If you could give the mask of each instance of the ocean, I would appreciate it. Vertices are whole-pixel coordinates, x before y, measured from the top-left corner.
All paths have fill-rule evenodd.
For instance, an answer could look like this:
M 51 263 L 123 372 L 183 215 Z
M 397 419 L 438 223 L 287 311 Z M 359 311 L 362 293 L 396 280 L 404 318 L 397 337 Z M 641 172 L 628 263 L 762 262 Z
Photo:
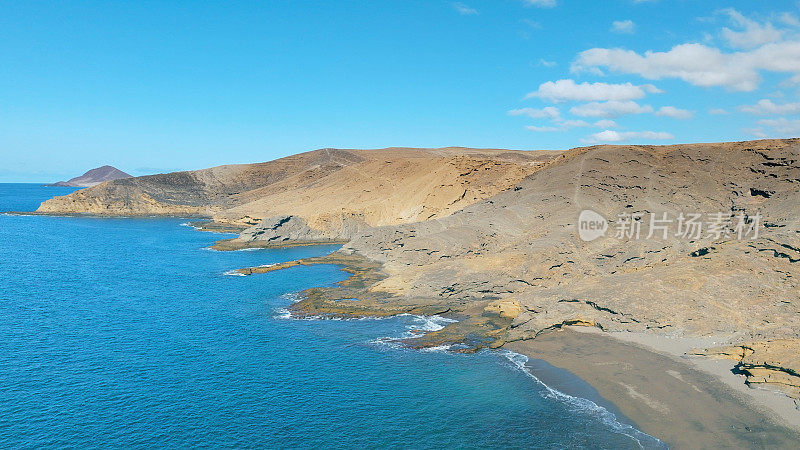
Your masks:
M 297 320 L 284 309 L 306 288 L 334 284 L 347 276 L 335 266 L 302 266 L 255 276 L 230 276 L 233 269 L 326 254 L 337 249 L 333 246 L 227 252 L 208 250 L 212 242 L 228 236 L 197 231 L 178 219 L 53 217 L 2 214 L 0 224 L 0 447 L 52 448 L 246 447 L 273 448 L 648 448 L 662 445 L 589 400 L 565 395 L 542 384 L 524 368 L 525 356 L 500 351 L 485 351 L 470 355 L 403 348 L 394 341 L 416 329 L 436 329 L 447 323 L 444 318 L 407 315 L 383 319 L 341 320 Z M 30 184 L 0 184 L 0 211 L 32 211 L 42 201 L 74 190 Z

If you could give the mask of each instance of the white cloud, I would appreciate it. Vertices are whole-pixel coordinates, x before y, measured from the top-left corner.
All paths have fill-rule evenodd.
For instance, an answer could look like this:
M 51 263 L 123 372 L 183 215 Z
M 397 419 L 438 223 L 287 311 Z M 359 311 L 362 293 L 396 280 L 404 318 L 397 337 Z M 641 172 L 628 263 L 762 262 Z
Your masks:
M 563 120 L 559 118 L 556 118 L 553 125 L 545 126 L 540 126 L 532 125 L 526 126 L 526 129 L 537 132 L 543 132 L 566 131 L 575 128 L 585 128 L 589 127 L 602 128 L 612 128 L 617 127 L 616 121 L 608 120 L 601 120 L 594 123 L 590 123 L 583 120 Z
M 730 113 L 724 109 L 720 108 L 714 108 L 712 109 L 711 109 L 707 112 L 711 115 L 726 115 Z
M 779 104 L 774 103 L 768 99 L 763 99 L 752 105 L 746 105 L 739 107 L 739 110 L 743 112 L 759 115 L 771 115 L 792 114 L 796 114 L 800 113 L 800 102 Z
M 680 109 L 672 106 L 666 106 L 659 109 L 655 114 L 656 116 L 667 117 L 678 119 L 688 119 L 693 117 L 694 113 L 690 111 L 684 109 Z
M 630 20 L 625 20 L 621 21 L 614 21 L 612 24 L 611 31 L 616 33 L 629 34 L 633 33 L 635 28 L 635 23 Z
M 739 90 L 754 90 L 758 82 L 758 74 L 751 70 L 732 67 L 727 58 L 717 49 L 700 44 L 684 44 L 673 47 L 669 52 L 654 52 L 648 51 L 642 56 L 631 50 L 595 48 L 580 52 L 572 67 L 573 72 L 603 67 L 615 72 L 634 74 L 650 79 L 658 79 L 676 77 L 696 85 L 703 86 L 728 85 Z
M 594 123 L 593 125 L 598 128 L 614 128 L 618 127 L 618 125 L 615 121 L 607 119 L 601 119 Z
M 718 86 L 737 91 L 753 91 L 760 85 L 762 71 L 790 74 L 792 80 L 800 81 L 800 36 L 795 30 L 779 29 L 768 22 L 760 23 L 744 16 L 737 11 L 730 9 L 724 11 L 738 29 L 723 28 L 722 34 L 731 46 L 745 50 L 726 52 L 707 44 L 689 43 L 677 45 L 666 51 L 647 51 L 641 54 L 634 51 L 618 48 L 592 48 L 579 53 L 572 65 L 572 71 L 602 74 L 604 70 L 620 73 L 639 75 L 647 79 L 677 78 L 697 86 L 707 87 Z M 782 22 L 792 22 L 794 17 L 790 14 L 782 18 Z
M 649 140 L 662 140 L 673 139 L 675 135 L 665 132 L 643 131 L 620 132 L 611 130 L 606 130 L 601 132 L 592 134 L 583 139 L 583 142 L 590 143 L 615 143 L 628 141 L 636 139 Z
M 629 114 L 637 114 L 653 112 L 653 108 L 648 105 L 640 105 L 633 101 L 618 101 L 614 100 L 605 102 L 593 102 L 582 105 L 575 106 L 570 109 L 570 113 L 577 116 L 584 117 L 590 117 L 611 118 Z
M 800 40 L 767 44 L 748 52 L 724 53 L 718 49 L 697 43 L 677 45 L 667 52 L 656 52 L 648 51 L 641 55 L 631 50 L 594 48 L 580 53 L 572 66 L 573 72 L 587 71 L 593 72 L 602 68 L 607 68 L 614 72 L 636 74 L 648 79 L 678 78 L 695 85 L 705 87 L 720 86 L 739 91 L 751 91 L 757 88 L 761 79 L 759 70 L 800 74 Z
M 540 58 L 539 63 L 539 65 L 550 68 L 553 67 L 557 66 L 557 62 L 545 60 Z
M 561 120 L 559 109 L 554 107 L 549 106 L 541 109 L 529 108 L 514 109 L 509 111 L 508 114 L 514 116 L 525 115 L 532 118 L 548 118 L 552 120 Z
M 532 6 L 544 8 L 550 8 L 555 7 L 557 3 L 556 0 L 522 0 L 524 4 L 528 6 Z
M 782 81 L 779 85 L 779 86 L 784 87 L 788 87 L 800 84 L 800 73 L 794 75 L 788 79 Z
M 611 128 L 615 128 L 618 126 L 615 121 L 606 119 L 602 119 L 593 123 L 589 123 L 583 120 L 565 120 L 559 123 L 565 129 L 577 128 L 584 127 L 591 127 L 605 129 Z
M 592 125 L 587 122 L 582 120 L 566 120 L 560 123 L 565 128 L 588 127 Z
M 524 98 L 532 98 L 536 97 L 556 103 L 568 101 L 598 101 L 617 100 L 617 101 L 638 99 L 643 97 L 648 93 L 662 93 L 659 89 L 651 85 L 634 85 L 630 83 L 619 84 L 576 82 L 571 79 L 564 79 L 553 82 L 549 81 L 541 84 L 537 90 L 528 94 Z
M 563 131 L 563 129 L 559 127 L 547 126 L 536 126 L 530 125 L 525 127 L 528 130 L 536 132 L 548 132 Z
M 765 132 L 763 128 L 759 127 L 755 128 L 743 128 L 742 131 L 744 132 L 760 138 L 764 138 L 768 137 L 767 133 Z
M 779 20 L 786 25 L 796 27 L 800 27 L 800 20 L 793 14 L 785 12 L 779 16 Z
M 465 15 L 477 15 L 478 11 L 475 9 L 465 4 L 457 2 L 456 2 L 452 4 L 453 8 L 460 14 Z
M 734 9 L 727 9 L 722 12 L 728 15 L 732 22 L 744 31 L 735 31 L 726 27 L 722 29 L 722 35 L 728 42 L 730 46 L 737 48 L 754 48 L 769 43 L 781 41 L 783 37 L 783 31 L 775 28 L 771 23 L 767 22 L 762 24 L 746 17 Z
M 800 119 L 793 119 L 780 118 L 776 119 L 763 119 L 758 121 L 758 124 L 772 128 L 777 134 L 795 136 L 800 135 Z

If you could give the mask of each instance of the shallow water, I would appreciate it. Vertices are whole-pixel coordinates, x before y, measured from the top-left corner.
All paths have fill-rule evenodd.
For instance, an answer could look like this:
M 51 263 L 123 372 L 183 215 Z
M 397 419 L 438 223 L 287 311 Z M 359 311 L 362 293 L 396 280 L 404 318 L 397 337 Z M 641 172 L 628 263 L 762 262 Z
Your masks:
M 635 448 L 659 443 L 615 421 L 613 415 L 587 401 L 566 396 L 544 386 L 521 369 L 521 355 L 487 352 L 471 355 L 405 349 L 390 340 L 425 325 L 432 330 L 443 320 L 406 316 L 377 320 L 293 320 L 284 309 L 306 287 L 334 284 L 346 276 L 334 266 L 302 266 L 256 276 L 225 276 L 238 267 L 268 264 L 332 252 L 333 246 L 217 253 L 206 248 L 222 236 L 199 232 L 175 219 L 110 219 L 0 215 L 0 446 L 73 447 L 221 447 L 502 448 L 535 447 L 585 448 L 592 447 Z M 70 192 L 68 188 L 0 184 L 0 210 L 32 210 L 44 199 Z

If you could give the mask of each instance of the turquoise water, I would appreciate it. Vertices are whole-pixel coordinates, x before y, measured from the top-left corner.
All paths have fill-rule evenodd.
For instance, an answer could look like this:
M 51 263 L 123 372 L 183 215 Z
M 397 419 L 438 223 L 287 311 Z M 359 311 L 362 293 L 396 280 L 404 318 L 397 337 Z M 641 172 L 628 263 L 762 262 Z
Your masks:
M 336 283 L 346 276 L 334 266 L 301 267 L 250 277 L 224 275 L 235 268 L 278 262 L 331 252 L 335 246 L 217 253 L 206 248 L 222 236 L 199 232 L 174 219 L 110 219 L 0 215 L 0 447 L 120 447 L 413 448 L 509 448 L 532 447 L 587 448 L 636 448 L 658 444 L 589 402 L 552 392 L 519 368 L 520 357 L 496 352 L 462 355 L 438 351 L 417 351 L 399 347 L 386 338 L 402 336 L 412 328 L 441 326 L 441 319 L 406 316 L 380 320 L 298 320 L 286 317 L 284 308 L 305 288 Z M 72 190 L 34 185 L 0 184 L 0 211 L 34 210 L 40 201 Z

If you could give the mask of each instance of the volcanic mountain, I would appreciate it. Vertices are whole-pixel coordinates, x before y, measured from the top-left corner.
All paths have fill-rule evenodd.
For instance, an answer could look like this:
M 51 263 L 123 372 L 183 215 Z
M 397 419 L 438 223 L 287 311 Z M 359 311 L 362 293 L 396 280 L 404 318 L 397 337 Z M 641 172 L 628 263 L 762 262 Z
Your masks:
M 86 171 L 83 175 L 71 179 L 67 181 L 61 181 L 51 184 L 51 186 L 82 187 L 91 187 L 107 181 L 128 178 L 132 176 L 114 167 L 107 165 Z

